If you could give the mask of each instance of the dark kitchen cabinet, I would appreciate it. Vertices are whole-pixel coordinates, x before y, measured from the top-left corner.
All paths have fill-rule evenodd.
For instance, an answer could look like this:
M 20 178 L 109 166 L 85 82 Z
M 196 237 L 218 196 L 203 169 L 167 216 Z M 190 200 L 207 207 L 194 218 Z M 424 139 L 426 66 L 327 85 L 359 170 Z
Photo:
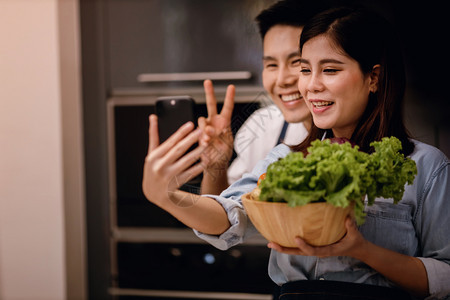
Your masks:
M 268 258 L 267 251 L 259 246 L 237 246 L 224 252 L 211 246 L 198 243 L 185 244 L 181 243 L 117 243 L 118 277 L 119 287 L 123 288 L 177 291 L 201 292 L 216 292 L 221 291 L 235 293 L 271 294 L 274 286 L 267 279 L 267 262 Z M 249 278 L 249 270 L 252 270 L 252 276 Z
M 246 84 L 260 84 L 261 59 L 262 55 L 261 41 L 254 18 L 260 10 L 275 1 L 247 0 L 163 0 L 108 0 L 106 10 L 106 33 L 108 46 L 106 50 L 108 57 L 110 83 L 113 88 L 142 88 L 156 86 L 171 87 L 175 86 L 198 85 L 198 82 L 162 82 L 152 83 L 139 81 L 139 75 L 159 73 L 223 72 L 246 71 L 252 76 L 242 82 Z

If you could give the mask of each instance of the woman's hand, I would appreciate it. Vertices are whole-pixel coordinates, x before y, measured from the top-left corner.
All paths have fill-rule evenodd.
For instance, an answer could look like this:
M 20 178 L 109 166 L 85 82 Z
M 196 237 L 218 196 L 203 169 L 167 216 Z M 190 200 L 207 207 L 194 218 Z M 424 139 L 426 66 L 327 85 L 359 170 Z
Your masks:
M 150 115 L 148 154 L 145 159 L 142 185 L 143 191 L 147 199 L 168 212 L 187 226 L 207 234 L 218 235 L 227 230 L 230 225 L 227 214 L 222 205 L 213 199 L 178 190 L 179 187 L 202 172 L 203 168 L 201 163 L 197 163 L 204 149 L 201 145 L 186 154 L 188 149 L 197 142 L 201 134 L 200 128 L 194 130 L 194 125 L 191 121 L 182 126 L 163 143 L 159 145 L 157 115 Z
M 203 169 L 200 163 L 195 164 L 204 150 L 204 146 L 199 146 L 190 152 L 186 153 L 189 148 L 197 142 L 201 134 L 201 129 L 194 130 L 194 124 L 189 122 L 180 127 L 176 132 L 160 145 L 159 141 L 157 116 L 152 114 L 149 118 L 150 123 L 149 128 L 149 142 L 148 153 L 145 160 L 142 185 L 144 194 L 148 200 L 158 205 L 162 206 L 167 199 L 182 185 L 202 172 Z
M 422 262 L 418 258 L 402 254 L 376 245 L 366 240 L 358 230 L 354 221 L 347 217 L 345 224 L 347 229 L 346 235 L 339 241 L 333 244 L 325 246 L 312 246 L 308 244 L 300 238 L 296 238 L 298 248 L 287 248 L 271 242 L 268 247 L 282 253 L 293 255 L 298 255 L 322 257 L 339 256 L 347 256 L 355 258 L 365 263 L 405 290 L 421 298 L 426 297 L 429 293 L 427 274 L 426 270 Z
M 290 248 L 284 247 L 272 242 L 268 243 L 268 247 L 282 253 L 293 255 L 314 256 L 320 257 L 339 256 L 349 256 L 357 258 L 361 256 L 360 254 L 366 244 L 366 241 L 357 228 L 356 223 L 349 217 L 345 220 L 345 224 L 347 231 L 346 235 L 340 240 L 333 244 L 325 246 L 313 246 L 306 243 L 303 239 L 296 237 L 296 242 L 299 248 Z

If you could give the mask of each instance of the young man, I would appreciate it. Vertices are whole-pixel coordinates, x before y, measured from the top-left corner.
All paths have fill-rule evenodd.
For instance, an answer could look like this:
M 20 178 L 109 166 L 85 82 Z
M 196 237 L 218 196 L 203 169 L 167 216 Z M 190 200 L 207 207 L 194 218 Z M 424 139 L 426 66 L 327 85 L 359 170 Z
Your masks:
M 233 140 L 230 132 L 231 116 L 233 105 L 234 87 L 230 86 L 227 93 L 221 113 L 217 114 L 215 97 L 211 81 L 207 80 L 204 84 L 208 110 L 208 119 L 200 119 L 199 124 L 207 134 L 203 137 L 205 142 L 215 138 L 211 148 L 203 157 L 204 170 L 201 194 L 219 194 L 245 173 L 250 172 L 258 161 L 264 158 L 274 146 L 282 142 L 291 145 L 300 143 L 306 136 L 311 125 L 311 117 L 297 86 L 298 77 L 300 72 L 299 39 L 303 26 L 307 20 L 320 11 L 328 8 L 333 5 L 332 1 L 309 1 L 283 0 L 276 3 L 261 12 L 256 18 L 263 44 L 263 67 L 262 76 L 263 86 L 273 103 L 254 112 L 242 126 L 236 135 L 234 142 L 234 146 L 237 156 L 229 167 L 228 166 L 232 153 L 232 146 Z

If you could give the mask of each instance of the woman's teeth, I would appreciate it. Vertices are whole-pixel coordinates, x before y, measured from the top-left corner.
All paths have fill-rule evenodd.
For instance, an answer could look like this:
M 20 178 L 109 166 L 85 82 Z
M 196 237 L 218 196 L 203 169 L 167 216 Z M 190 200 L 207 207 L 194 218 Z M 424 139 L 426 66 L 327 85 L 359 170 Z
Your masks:
M 297 100 L 300 100 L 302 97 L 300 93 L 294 93 L 296 94 L 285 95 L 281 95 L 281 100 L 285 102 Z
M 333 104 L 333 102 L 325 101 L 316 102 L 318 101 L 314 102 L 312 102 L 313 106 L 316 107 L 322 107 L 329 106 Z

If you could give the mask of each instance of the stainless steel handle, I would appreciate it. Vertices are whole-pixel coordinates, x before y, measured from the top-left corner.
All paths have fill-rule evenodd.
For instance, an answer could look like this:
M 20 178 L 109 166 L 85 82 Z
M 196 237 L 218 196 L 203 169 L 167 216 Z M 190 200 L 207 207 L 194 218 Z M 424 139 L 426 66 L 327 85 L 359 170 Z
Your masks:
M 179 81 L 202 81 L 206 79 L 215 80 L 246 80 L 252 78 L 251 72 L 247 71 L 232 71 L 228 72 L 203 72 L 181 73 L 152 73 L 142 74 L 138 75 L 137 80 L 142 83 L 149 82 L 156 82 Z

